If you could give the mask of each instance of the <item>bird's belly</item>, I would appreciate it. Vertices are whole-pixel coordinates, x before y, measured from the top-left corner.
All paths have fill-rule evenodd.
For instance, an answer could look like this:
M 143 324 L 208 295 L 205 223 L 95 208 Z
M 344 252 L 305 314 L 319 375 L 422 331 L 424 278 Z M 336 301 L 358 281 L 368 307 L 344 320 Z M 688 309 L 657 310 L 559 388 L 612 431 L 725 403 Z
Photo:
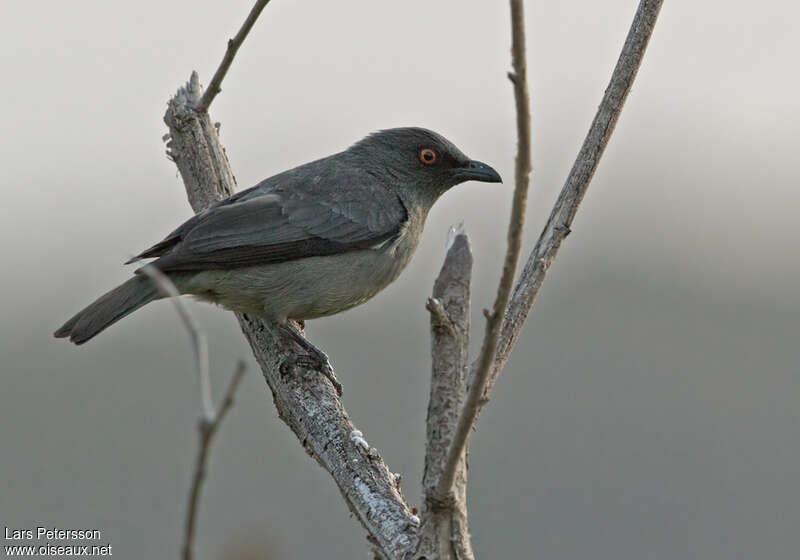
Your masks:
M 273 319 L 311 319 L 335 314 L 356 306 L 370 299 L 396 279 L 408 263 L 414 248 L 400 243 L 390 251 L 367 250 L 351 252 L 334 256 L 313 257 L 295 261 L 224 271 L 208 271 L 200 273 L 192 279 L 186 291 L 206 300 L 212 301 L 232 310 L 245 312 Z
M 274 307 L 281 310 L 280 314 L 293 319 L 311 319 L 336 314 L 361 304 L 374 296 L 395 280 L 407 263 L 396 260 L 372 251 L 359 251 L 333 257 L 317 257 L 305 260 L 298 268 L 293 276 L 295 281 L 278 298 L 270 297 L 265 298 L 264 303 L 266 308 Z M 330 259 L 335 259 L 335 263 L 326 262 Z

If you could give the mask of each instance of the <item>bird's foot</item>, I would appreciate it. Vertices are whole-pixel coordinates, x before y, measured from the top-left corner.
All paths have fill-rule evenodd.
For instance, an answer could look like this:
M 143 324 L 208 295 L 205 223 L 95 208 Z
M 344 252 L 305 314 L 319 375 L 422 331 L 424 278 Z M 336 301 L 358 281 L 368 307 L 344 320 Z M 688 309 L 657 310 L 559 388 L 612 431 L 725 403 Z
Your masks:
M 326 377 L 331 383 L 339 396 L 341 397 L 343 393 L 343 388 L 337 379 L 329 359 L 327 355 L 309 341 L 289 324 L 280 324 L 279 326 L 281 333 L 285 334 L 305 351 L 305 354 L 291 353 L 286 365 L 301 367 L 317 371 Z
M 341 384 L 337 379 L 328 357 L 323 353 L 320 355 L 294 355 L 291 360 L 292 364 L 296 366 L 317 371 L 326 377 L 330 381 L 337 393 L 337 395 L 341 397 L 343 393 L 343 388 Z

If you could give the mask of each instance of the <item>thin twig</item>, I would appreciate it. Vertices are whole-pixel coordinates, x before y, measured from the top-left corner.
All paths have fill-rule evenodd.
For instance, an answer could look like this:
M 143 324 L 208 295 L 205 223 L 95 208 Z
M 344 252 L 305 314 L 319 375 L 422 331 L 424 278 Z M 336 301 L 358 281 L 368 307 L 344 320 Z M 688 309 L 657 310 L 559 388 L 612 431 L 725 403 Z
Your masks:
M 245 362 L 239 361 L 217 412 L 211 419 L 203 419 L 198 423 L 199 445 L 187 508 L 182 556 L 184 560 L 191 560 L 193 556 L 193 547 L 199 501 L 200 494 L 207 470 L 208 457 L 212 440 L 222 421 L 233 404 L 235 392 L 243 376 L 245 369 Z
M 425 306 L 431 315 L 432 329 L 443 329 L 451 333 L 455 330 L 453 325 L 444 308 L 444 307 L 440 301 L 434 297 L 431 297 L 426 300 Z
M 523 0 L 511 0 L 512 54 L 512 72 L 507 74 L 513 85 L 517 116 L 517 130 L 518 142 L 515 172 L 515 187 L 508 233 L 508 245 L 503 269 L 492 312 L 488 315 L 485 335 L 478 361 L 477 369 L 468 393 L 437 489 L 438 497 L 443 497 L 452 491 L 458 464 L 465 449 L 470 430 L 475 420 L 489 375 L 497 346 L 504 312 L 510 297 L 521 247 L 531 164 L 530 113 L 527 80 Z
M 141 269 L 148 277 L 159 292 L 170 300 L 189 334 L 193 350 L 196 372 L 199 382 L 204 419 L 209 422 L 215 415 L 211 394 L 207 337 L 184 304 L 176 287 L 168 277 L 151 264 L 147 264 Z
M 208 87 L 199 102 L 195 108 L 199 112 L 206 112 L 214 98 L 221 90 L 221 83 L 230 67 L 239 48 L 255 23 L 264 7 L 268 4 L 270 0 L 257 0 L 240 29 L 234 38 L 229 39 L 226 52 L 220 65 L 214 75 Z
M 587 135 L 545 227 L 529 257 L 517 283 L 504 319 L 500 339 L 488 383 L 481 402 L 485 401 L 507 360 L 542 284 L 545 276 L 563 241 L 570 232 L 573 220 L 613 132 L 626 99 L 630 91 L 643 58 L 664 0 L 641 0 L 608 86 Z
M 196 367 L 200 382 L 203 413 L 198 424 L 200 442 L 188 501 L 182 556 L 184 560 L 191 560 L 200 493 L 207 469 L 208 456 L 212 440 L 220 424 L 233 404 L 233 396 L 243 376 L 245 364 L 239 361 L 218 410 L 214 409 L 211 395 L 207 338 L 185 305 L 174 283 L 162 272 L 148 263 L 141 270 L 148 277 L 159 292 L 170 299 L 190 336 L 192 343 Z

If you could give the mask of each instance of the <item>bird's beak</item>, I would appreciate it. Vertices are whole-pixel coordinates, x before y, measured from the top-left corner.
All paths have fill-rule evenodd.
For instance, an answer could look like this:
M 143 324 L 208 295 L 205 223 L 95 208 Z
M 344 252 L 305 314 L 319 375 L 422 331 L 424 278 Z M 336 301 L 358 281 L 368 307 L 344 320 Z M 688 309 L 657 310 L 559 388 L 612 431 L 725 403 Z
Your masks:
M 479 161 L 472 160 L 454 170 L 454 175 L 457 180 L 462 181 L 472 180 L 491 183 L 502 182 L 501 176 L 490 166 Z

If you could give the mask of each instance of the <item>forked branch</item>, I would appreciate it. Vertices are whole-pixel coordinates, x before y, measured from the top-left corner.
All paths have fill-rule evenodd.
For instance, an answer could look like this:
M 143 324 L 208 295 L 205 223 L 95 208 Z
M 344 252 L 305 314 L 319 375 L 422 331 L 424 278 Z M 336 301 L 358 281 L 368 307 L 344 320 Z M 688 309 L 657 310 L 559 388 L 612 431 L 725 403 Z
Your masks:
M 198 424 L 199 442 L 186 513 L 182 551 L 182 560 L 192 560 L 200 495 L 208 467 L 208 459 L 213 439 L 222 421 L 234 403 L 234 395 L 243 377 L 245 369 L 244 362 L 239 361 L 237 365 L 219 408 L 209 420 L 202 418 Z
M 452 491 L 458 465 L 465 450 L 469 433 L 476 419 L 491 371 L 504 314 L 511 292 L 521 249 L 525 212 L 531 167 L 530 107 L 529 102 L 525 40 L 525 26 L 523 0 L 511 0 L 512 56 L 512 71 L 508 76 L 513 85 L 517 116 L 516 120 L 518 141 L 515 171 L 515 187 L 507 238 L 507 250 L 492 312 L 488 314 L 485 335 L 469 390 L 437 489 L 438 496 L 442 498 Z
M 193 554 L 195 529 L 198 512 L 200 495 L 207 471 L 208 459 L 213 439 L 222 421 L 233 404 L 233 397 L 245 371 L 245 366 L 243 362 L 238 363 L 219 408 L 215 411 L 211 397 L 207 338 L 189 311 L 175 286 L 169 278 L 154 266 L 149 264 L 142 267 L 142 271 L 150 280 L 161 294 L 170 299 L 190 337 L 194 353 L 196 373 L 200 381 L 203 408 L 203 412 L 198 423 L 199 444 L 187 507 L 182 550 L 182 560 L 192 560 Z
M 655 26 L 663 0 L 641 0 L 607 88 L 582 146 L 546 224 L 520 275 L 504 318 L 499 342 L 481 401 L 485 402 L 510 354 L 549 268 L 566 236 L 570 233 L 573 220 L 614 130 L 624 104 L 633 84 Z M 478 362 L 474 367 L 479 372 L 481 367 Z

